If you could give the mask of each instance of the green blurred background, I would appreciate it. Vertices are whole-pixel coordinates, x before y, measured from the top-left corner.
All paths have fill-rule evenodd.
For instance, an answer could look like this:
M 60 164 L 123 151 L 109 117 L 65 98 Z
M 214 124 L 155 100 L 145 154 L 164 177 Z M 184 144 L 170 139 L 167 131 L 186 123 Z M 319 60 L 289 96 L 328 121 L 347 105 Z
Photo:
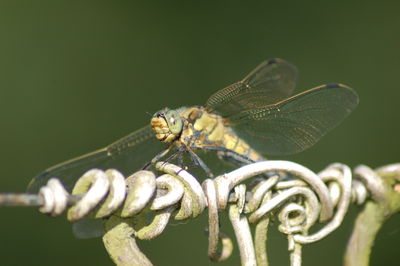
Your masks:
M 324 83 L 341 82 L 348 84 L 358 92 L 361 100 L 358 109 L 337 128 L 315 146 L 301 154 L 283 158 L 301 163 L 316 171 L 337 160 L 353 166 L 364 164 L 374 167 L 398 161 L 399 125 L 400 30 L 399 3 L 381 1 L 377 4 L 365 1 L 244 1 L 188 3 L 184 2 L 82 1 L 0 1 L 0 125 L 1 165 L 0 192 L 23 192 L 31 177 L 51 165 L 106 145 L 149 122 L 148 112 L 153 113 L 165 106 L 176 107 L 204 103 L 208 96 L 217 90 L 240 79 L 264 59 L 276 57 L 284 58 L 297 66 L 300 72 L 299 89 L 304 90 Z M 0 265 L 112 265 L 99 239 L 79 240 L 73 237 L 70 224 L 63 218 L 52 218 L 39 214 L 35 209 L 1 208 L 0 247 Z M 174 222 L 161 237 L 153 241 L 139 243 L 156 265 L 210 265 L 207 256 L 207 239 L 202 231 L 207 222 L 204 216 L 194 221 L 183 223 Z M 340 229 L 324 240 L 304 248 L 304 265 L 340 265 L 346 241 L 350 233 L 354 215 L 359 209 L 353 208 Z M 372 265 L 398 265 L 399 217 L 394 217 L 379 235 L 372 256 Z M 289 265 L 285 239 L 274 228 L 271 233 L 269 247 L 272 265 Z M 240 265 L 237 254 L 221 265 Z M 230 232 L 230 225 L 225 220 L 221 229 Z

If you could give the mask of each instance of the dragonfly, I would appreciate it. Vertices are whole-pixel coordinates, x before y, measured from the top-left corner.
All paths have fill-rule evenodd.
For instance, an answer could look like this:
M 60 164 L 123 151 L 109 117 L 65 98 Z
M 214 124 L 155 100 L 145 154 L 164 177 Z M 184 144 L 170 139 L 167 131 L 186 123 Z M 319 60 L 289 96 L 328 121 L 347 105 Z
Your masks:
M 167 161 L 186 154 L 210 176 L 212 172 L 197 154 L 198 151 L 209 151 L 218 153 L 220 158 L 243 164 L 265 160 L 265 155 L 284 155 L 298 153 L 310 147 L 329 131 L 336 126 L 355 109 L 358 103 L 358 95 L 352 88 L 340 83 L 321 85 L 292 96 L 298 77 L 296 66 L 281 59 L 269 59 L 259 65 L 242 80 L 220 90 L 210 96 L 204 106 L 184 107 L 173 109 L 166 108 L 155 113 L 148 125 L 99 150 L 86 154 L 51 167 L 35 177 L 31 182 L 28 190 L 36 190 L 51 177 L 59 177 L 68 189 L 84 172 L 92 168 L 115 168 L 128 175 L 159 160 Z

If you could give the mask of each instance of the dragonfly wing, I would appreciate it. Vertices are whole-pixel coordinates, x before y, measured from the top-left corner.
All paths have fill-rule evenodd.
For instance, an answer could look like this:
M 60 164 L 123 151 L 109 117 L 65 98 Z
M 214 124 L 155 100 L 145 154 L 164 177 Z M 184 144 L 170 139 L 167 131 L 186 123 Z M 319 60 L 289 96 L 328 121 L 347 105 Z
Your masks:
M 126 176 L 141 168 L 155 156 L 159 152 L 165 147 L 155 137 L 150 126 L 147 126 L 132 133 L 104 148 L 82 156 L 75 158 L 54 166 L 46 170 L 42 173 L 36 176 L 31 182 L 27 191 L 36 191 L 52 177 L 59 178 L 69 191 L 72 188 L 78 178 L 89 169 L 96 168 L 105 169 L 114 168 L 120 171 Z
M 75 237 L 81 239 L 88 239 L 92 238 L 101 237 L 104 233 L 104 229 L 103 222 L 105 222 L 101 219 L 84 218 L 72 224 L 72 230 Z
M 358 95 L 350 88 L 341 84 L 333 84 L 329 85 L 323 85 L 309 90 L 272 105 L 267 105 L 261 108 L 245 109 L 227 118 L 229 124 L 239 136 L 248 142 L 253 148 L 261 153 L 273 155 L 284 154 L 290 154 L 302 151 L 316 143 L 320 138 L 337 125 L 348 115 L 354 110 L 358 103 Z
M 255 108 L 275 103 L 288 97 L 291 95 L 296 85 L 297 77 L 297 70 L 295 66 L 281 59 L 272 59 L 263 62 L 242 80 L 216 92 L 206 101 L 206 106 L 209 111 L 217 113 L 223 117 L 229 116 L 241 110 L 245 107 Z

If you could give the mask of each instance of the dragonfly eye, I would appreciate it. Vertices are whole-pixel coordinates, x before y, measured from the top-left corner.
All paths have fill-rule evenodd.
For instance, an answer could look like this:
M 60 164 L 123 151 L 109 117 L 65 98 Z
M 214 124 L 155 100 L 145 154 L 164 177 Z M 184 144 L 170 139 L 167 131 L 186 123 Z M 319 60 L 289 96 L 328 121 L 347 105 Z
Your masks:
M 183 124 L 182 120 L 179 115 L 178 112 L 173 110 L 170 110 L 163 115 L 165 115 L 165 119 L 167 122 L 168 126 L 171 131 L 172 134 L 177 135 L 182 131 Z
M 171 111 L 167 108 L 165 108 L 157 112 L 153 115 L 153 117 L 162 118 L 164 118 L 165 120 L 166 114 L 167 113 Z
M 162 118 L 166 117 L 164 115 L 164 113 L 160 112 L 158 114 L 157 112 L 154 116 L 158 118 L 162 117 L 160 118 Z

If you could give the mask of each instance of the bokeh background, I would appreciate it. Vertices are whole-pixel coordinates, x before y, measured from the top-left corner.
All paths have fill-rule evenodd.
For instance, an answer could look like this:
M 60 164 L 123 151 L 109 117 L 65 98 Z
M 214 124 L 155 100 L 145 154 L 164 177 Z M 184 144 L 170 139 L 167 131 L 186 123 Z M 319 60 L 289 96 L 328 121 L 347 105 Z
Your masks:
M 177 107 L 204 103 L 208 96 L 217 90 L 240 79 L 264 59 L 279 57 L 294 63 L 300 71 L 299 91 L 324 83 L 341 82 L 352 86 L 360 95 L 360 104 L 356 111 L 337 128 L 313 147 L 300 154 L 283 158 L 301 163 L 316 171 L 337 160 L 353 167 L 361 163 L 374 167 L 399 161 L 400 33 L 399 4 L 394 1 L 303 1 L 232 1 L 187 3 L 183 1 L 152 1 L 144 2 L 122 1 L 0 1 L 0 192 L 19 192 L 24 190 L 31 177 L 53 164 L 104 146 L 149 122 L 148 112 L 153 113 L 164 106 Z M 0 265 L 112 265 L 100 239 L 84 240 L 75 239 L 65 218 L 50 218 L 28 208 L 0 208 Z M 207 240 L 203 232 L 207 220 L 203 216 L 196 220 L 184 223 L 173 223 L 162 236 L 152 241 L 139 244 L 156 265 L 211 265 L 206 256 Z M 341 265 L 343 252 L 357 208 L 353 208 L 340 229 L 324 240 L 304 248 L 304 265 Z M 379 235 L 372 256 L 372 265 L 398 265 L 399 216 L 387 223 Z M 288 255 L 284 238 L 274 228 L 271 233 L 269 248 L 272 265 L 288 265 Z M 239 265 L 239 258 L 237 253 L 223 265 Z M 233 236 L 229 223 L 224 221 L 221 228 Z

